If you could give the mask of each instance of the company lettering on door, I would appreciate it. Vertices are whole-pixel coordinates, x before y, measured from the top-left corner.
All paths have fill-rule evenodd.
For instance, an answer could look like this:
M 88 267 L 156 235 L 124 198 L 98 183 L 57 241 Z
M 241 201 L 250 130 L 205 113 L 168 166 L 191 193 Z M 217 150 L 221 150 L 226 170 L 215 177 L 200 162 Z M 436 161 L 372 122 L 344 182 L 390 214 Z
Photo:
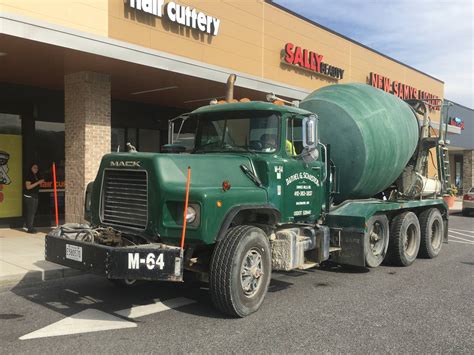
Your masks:
M 216 36 L 218 35 L 220 24 L 220 19 L 208 15 L 188 6 L 180 5 L 175 2 L 171 1 L 165 4 L 165 0 L 125 0 L 128 4 L 130 8 L 144 12 L 161 18 L 165 16 L 167 20 L 183 26 L 188 27 Z

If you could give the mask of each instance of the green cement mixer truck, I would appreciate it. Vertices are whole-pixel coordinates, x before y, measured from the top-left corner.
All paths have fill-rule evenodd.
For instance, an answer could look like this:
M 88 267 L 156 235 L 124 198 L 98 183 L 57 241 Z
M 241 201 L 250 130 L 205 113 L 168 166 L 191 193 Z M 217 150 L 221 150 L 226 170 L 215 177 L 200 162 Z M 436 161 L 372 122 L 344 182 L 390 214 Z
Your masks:
M 297 106 L 271 102 L 230 102 L 202 107 L 180 118 L 193 121 L 196 127 L 193 151 L 186 153 L 179 141 L 171 142 L 159 153 L 126 152 L 109 154 L 103 157 L 96 179 L 87 188 L 85 210 L 91 224 L 60 226 L 46 237 L 46 260 L 102 275 L 118 284 L 133 286 L 137 280 L 184 281 L 190 274 L 209 284 L 210 296 L 218 309 L 231 316 L 244 317 L 258 310 L 264 300 L 271 278 L 272 270 L 289 270 L 315 267 L 328 260 L 338 264 L 372 268 L 384 263 L 403 266 L 410 266 L 417 257 L 435 258 L 447 238 L 448 208 L 441 197 L 446 192 L 445 127 L 442 119 L 436 133 L 431 128 L 427 104 L 420 101 L 408 102 L 364 84 L 342 84 L 325 87 L 311 94 Z M 438 170 L 435 178 L 428 178 L 428 165 L 430 154 Z

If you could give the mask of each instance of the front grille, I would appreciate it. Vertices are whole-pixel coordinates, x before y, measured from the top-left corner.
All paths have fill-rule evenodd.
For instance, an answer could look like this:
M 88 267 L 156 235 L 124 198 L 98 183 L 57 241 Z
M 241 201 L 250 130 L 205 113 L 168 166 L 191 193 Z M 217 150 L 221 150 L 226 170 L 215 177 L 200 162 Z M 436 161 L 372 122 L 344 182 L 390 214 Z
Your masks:
M 112 169 L 105 169 L 102 190 L 102 222 L 108 224 L 138 228 L 143 229 L 147 226 L 148 215 L 147 182 L 147 175 L 145 171 Z

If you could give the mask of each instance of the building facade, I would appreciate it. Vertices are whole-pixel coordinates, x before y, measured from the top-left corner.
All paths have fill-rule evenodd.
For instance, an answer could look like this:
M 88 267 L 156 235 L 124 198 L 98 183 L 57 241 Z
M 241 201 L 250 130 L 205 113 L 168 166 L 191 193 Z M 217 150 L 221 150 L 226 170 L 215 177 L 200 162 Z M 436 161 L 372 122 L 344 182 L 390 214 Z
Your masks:
M 52 219 L 52 165 L 56 166 L 62 219 L 71 222 L 82 220 L 84 192 L 87 183 L 94 179 L 102 155 L 114 150 L 123 150 L 127 141 L 135 145 L 139 150 L 159 152 L 161 145 L 167 142 L 167 120 L 224 96 L 226 79 L 230 73 L 237 73 L 235 97 L 263 100 L 269 91 L 289 100 L 299 100 L 320 87 L 333 84 L 354 82 L 367 83 L 405 99 L 419 98 L 434 103 L 444 98 L 444 83 L 440 80 L 321 26 L 269 1 L 259 0 L 237 1 L 91 0 L 44 1 L 14 0 L 0 0 L 0 124 L 0 150 L 8 154 L 9 183 L 0 184 L 0 223 L 13 225 L 21 223 L 23 177 L 32 162 L 39 164 L 45 179 L 41 187 L 38 223 L 48 225 Z M 439 122 L 440 112 L 436 107 L 429 113 L 434 123 Z M 458 134 L 461 128 L 452 126 L 451 130 Z
M 456 186 L 459 195 L 465 194 L 472 187 L 474 187 L 474 110 L 451 101 L 447 100 L 450 104 L 448 114 L 448 121 L 451 126 L 456 126 L 461 130 L 461 134 L 448 134 L 449 144 L 449 152 L 451 184 Z

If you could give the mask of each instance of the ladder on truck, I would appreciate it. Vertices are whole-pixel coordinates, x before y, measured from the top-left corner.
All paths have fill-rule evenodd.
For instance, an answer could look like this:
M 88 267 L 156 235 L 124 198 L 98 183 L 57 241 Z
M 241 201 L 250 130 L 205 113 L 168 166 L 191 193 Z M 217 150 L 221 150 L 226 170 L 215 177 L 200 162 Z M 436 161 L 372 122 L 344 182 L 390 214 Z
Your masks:
M 448 152 L 448 147 L 449 141 L 445 138 L 447 138 L 448 125 L 448 114 L 449 108 L 452 104 L 448 102 L 443 101 L 440 106 L 441 108 L 440 120 L 438 134 L 438 144 L 436 145 L 437 161 L 438 176 L 442 186 L 442 194 L 448 194 L 451 192 L 450 177 L 450 168 Z

